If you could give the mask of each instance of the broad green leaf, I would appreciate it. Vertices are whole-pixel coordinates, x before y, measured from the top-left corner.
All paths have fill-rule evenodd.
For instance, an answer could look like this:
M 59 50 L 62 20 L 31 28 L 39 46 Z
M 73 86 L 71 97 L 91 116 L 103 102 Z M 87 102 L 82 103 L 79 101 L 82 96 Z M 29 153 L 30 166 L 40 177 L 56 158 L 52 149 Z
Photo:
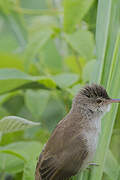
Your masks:
M 33 33 L 30 37 L 29 41 L 25 54 L 26 61 L 25 64 L 27 69 L 28 67 L 28 66 L 31 62 L 33 59 L 34 58 L 38 55 L 40 51 L 44 46 L 50 38 L 53 32 L 50 28 L 48 29 L 43 28 L 43 29 L 37 32 Z
M 30 161 L 29 161 L 26 163 L 25 164 L 23 174 L 23 180 L 34 180 L 35 178 L 35 170 L 37 162 L 38 161 L 33 160 L 35 161 L 32 160 Z
M 83 76 L 83 81 L 86 82 L 92 81 L 93 72 L 96 66 L 96 60 L 92 60 L 88 62 L 85 66 L 83 70 L 83 75 L 82 78 Z
M 20 93 L 18 92 L 11 92 L 13 93 L 8 93 L 1 95 L 0 96 L 0 105 L 1 105 L 6 101 L 10 99 L 12 97 Z
M 86 59 L 87 60 L 92 59 L 94 55 L 94 43 L 93 34 L 90 32 L 86 30 L 79 30 L 71 34 L 65 34 L 65 38 L 68 43 L 78 54 L 79 52 L 79 54 L 81 57 Z
M 29 53 L 32 49 L 34 51 L 32 52 L 31 53 L 35 52 L 34 53 L 40 50 L 45 44 L 48 40 L 52 34 L 52 30 L 50 29 L 44 29 L 38 32 L 33 33 L 33 35 L 34 36 L 30 37 L 30 41 L 28 45 L 29 45 L 28 47 L 29 49 Z M 38 47 L 35 46 L 39 45 L 38 46 Z
M 80 24 L 81 21 L 84 16 L 87 12 L 91 6 L 94 0 L 64 0 L 64 27 L 65 31 L 70 32 L 72 32 L 74 29 L 76 25 L 76 24 Z
M 14 69 L 0 69 L 0 93 L 4 93 L 5 92 L 13 89 L 25 84 L 25 83 L 29 83 L 31 80 L 30 81 L 31 77 L 30 76 L 18 70 Z
M 14 69 L 4 68 L 6 69 L 1 68 L 3 69 L 0 69 L 0 80 L 4 80 L 13 78 L 14 79 L 23 79 L 21 78 L 28 80 L 30 80 L 30 75 L 24 73 L 24 72 Z
M 2 134 L 2 136 L 0 144 L 2 146 L 13 143 L 14 142 L 16 142 L 24 139 L 24 131 L 16 131 L 14 132 Z M 30 128 L 28 129 L 32 129 L 34 128 Z M 26 130 L 28 130 L 27 128 Z
M 8 114 L 14 115 L 12 114 L 19 116 L 21 116 L 17 113 L 19 113 L 22 108 L 23 108 L 24 104 L 23 92 L 21 91 L 22 92 L 18 91 L 16 91 L 15 90 L 14 95 L 10 96 L 9 99 L 6 99 L 6 102 L 3 103 L 3 107 L 10 113 Z M 20 117 L 24 117 L 26 116 L 22 116 Z M 29 119 L 29 116 L 28 119 L 30 120 L 32 119 Z M 7 93 L 10 94 L 12 93 Z
M 55 88 L 56 86 L 55 82 L 52 78 L 43 76 L 35 76 L 37 77 L 33 77 L 33 81 L 35 81 L 39 83 L 40 84 L 42 84 L 49 88 Z
M 42 63 L 40 59 L 39 64 L 39 66 L 45 70 L 43 71 L 46 71 L 50 73 L 56 73 L 61 72 L 62 68 L 62 58 L 60 54 L 59 49 L 56 45 L 54 41 L 50 39 L 44 47 L 44 49 L 43 47 L 40 53 L 40 57 L 43 59 Z
M 19 48 L 18 42 L 17 41 L 11 32 L 7 31 L 6 33 L 4 29 L 2 33 L 0 33 L 0 40 L 1 38 L 0 43 L 0 52 L 3 57 L 3 53 L 8 54 L 13 52 L 14 50 L 15 52 L 15 49 Z M 7 53 L 6 51 L 7 49 Z
M 21 159 L 15 156 L 8 154 L 4 153 L 0 153 L 0 163 L 1 161 L 0 166 L 0 172 L 4 172 L 4 171 L 8 173 L 13 173 L 11 174 L 15 173 L 18 173 L 22 171 L 23 171 L 24 167 L 24 161 Z
M 46 20 L 49 21 L 49 20 L 53 22 L 53 19 L 55 18 L 49 18 L 49 19 L 43 16 L 41 17 L 33 19 L 35 18 L 33 18 L 31 25 L 29 28 L 30 29 L 29 31 L 29 35 L 27 47 L 25 51 L 25 67 L 27 71 L 30 67 L 31 63 L 37 59 L 38 59 L 39 54 L 44 46 L 45 46 L 48 41 L 51 37 L 53 33 L 52 25 L 51 24 L 53 23 L 50 23 L 50 26 L 46 21 Z
M 37 76 L 32 76 L 25 73 L 21 71 L 14 69 L 0 69 L 0 93 L 8 92 L 9 91 L 17 88 L 21 88 L 19 87 L 33 82 L 38 82 L 38 83 L 50 88 L 50 87 L 54 87 L 56 86 L 54 81 L 51 78 L 47 77 L 39 76 L 41 77 Z
M 24 63 L 22 59 L 22 57 L 20 57 L 17 55 L 10 53 L 5 54 L 7 53 L 0 53 L 0 68 L 14 68 L 24 71 Z
M 25 128 L 30 128 L 34 126 L 38 126 L 39 124 L 40 123 L 36 123 L 31 121 L 26 120 L 26 119 L 15 116 L 7 116 L 0 120 L 0 132 L 5 133 L 17 131 L 27 129 Z
M 25 101 L 28 108 L 33 115 L 34 117 L 38 119 L 42 114 L 43 113 L 48 102 L 48 100 L 50 96 L 50 91 L 44 90 L 32 91 L 34 90 L 28 90 L 25 95 Z
M 62 100 L 62 97 L 58 98 L 58 95 L 57 97 L 54 93 L 53 96 L 51 96 L 49 100 L 45 110 L 43 114 L 42 113 L 41 121 L 41 125 L 46 128 L 47 126 L 47 129 L 51 132 L 56 126 L 59 121 L 64 117 L 66 113 L 65 109 L 65 105 Z M 63 92 L 62 95 L 63 97 Z
M 53 80 L 55 81 L 57 85 L 64 89 L 64 88 L 68 87 L 72 85 L 76 82 L 78 81 L 79 77 L 77 74 L 63 73 L 64 74 L 55 75 L 57 76 L 52 76 Z
M 69 56 L 64 59 L 64 60 L 66 64 L 68 68 L 69 66 L 70 71 L 74 73 L 78 73 L 78 74 L 82 75 L 82 71 L 85 65 L 86 61 L 85 59 L 80 57 L 76 57 L 75 55 L 71 55 L 73 56 Z
M 3 94 L 5 95 L 0 95 L 0 105 L 6 101 L 6 99 L 8 99 L 10 95 L 8 94 Z
M 38 158 L 40 153 L 42 149 L 42 144 L 39 143 L 35 141 L 25 142 L 20 142 L 22 141 L 14 143 L 1 147 L 0 148 L 0 156 L 2 152 L 3 153 L 10 154 L 12 155 L 19 158 L 20 159 L 24 160 L 24 162 L 26 162 L 30 160 L 36 160 Z
M 118 180 L 119 175 L 120 171 L 120 166 L 115 158 L 110 150 L 109 150 L 107 154 L 107 155 L 104 167 L 104 172 L 111 178 L 109 179 L 114 179 Z

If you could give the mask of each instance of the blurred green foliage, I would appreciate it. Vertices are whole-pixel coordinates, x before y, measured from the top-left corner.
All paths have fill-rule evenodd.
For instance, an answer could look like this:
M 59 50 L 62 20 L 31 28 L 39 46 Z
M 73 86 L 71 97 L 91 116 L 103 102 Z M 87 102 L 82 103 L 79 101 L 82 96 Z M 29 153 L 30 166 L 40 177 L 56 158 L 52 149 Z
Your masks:
M 90 63 L 95 62 L 96 57 L 95 50 L 95 26 L 91 29 L 89 28 L 92 18 L 88 18 L 93 12 L 94 18 L 93 24 L 96 24 L 96 11 L 92 12 L 92 8 L 97 9 L 96 1 L 90 0 L 81 1 L 77 0 L 76 1 L 34 0 L 36 1 L 30 0 L 1 0 L 0 3 L 0 94 L 0 117 L 11 115 L 23 117 L 32 121 L 40 122 L 40 126 L 22 131 L 3 134 L 1 138 L 0 158 L 2 163 L 0 163 L 1 179 L 9 177 L 13 179 L 34 179 L 34 172 L 36 161 L 44 143 L 46 142 L 50 134 L 57 124 L 70 109 L 73 96 L 77 93 L 80 87 L 89 82 L 91 73 L 89 68 L 85 67 Z M 7 126 L 7 122 L 5 122 L 6 126 L 11 129 L 11 123 Z M 33 153 L 33 159 L 29 153 Z M 31 159 L 26 161 L 27 156 Z M 4 130 L 2 124 L 0 128 Z M 24 150 L 24 158 L 22 153 Z
M 14 0 L 0 0 L 0 116 L 1 120 L 5 116 L 19 116 L 23 118 L 28 119 L 34 122 L 40 122 L 40 126 L 33 127 L 25 130 L 20 130 L 20 125 L 16 122 L 12 125 L 8 122 L 3 126 L 13 129 L 16 127 L 20 131 L 0 134 L 0 179 L 22 180 L 33 180 L 36 163 L 43 146 L 46 142 L 56 125 L 68 112 L 71 106 L 72 99 L 82 86 L 92 81 L 95 72 L 96 68 L 96 48 L 95 41 L 96 23 L 98 0 Z M 112 173 L 110 170 L 112 165 L 109 167 L 104 169 L 104 180 L 109 179 L 108 174 L 118 176 L 119 170 Z M 116 167 L 118 166 L 110 150 L 107 162 L 107 164 L 113 163 Z M 114 139 L 111 144 L 113 151 L 116 151 L 118 144 L 115 135 L 111 138 Z M 88 171 L 83 179 L 88 179 Z M 73 179 L 81 179 L 83 178 L 78 176 Z M 120 155 L 117 152 L 117 157 Z M 31 124 L 28 123 L 29 128 Z

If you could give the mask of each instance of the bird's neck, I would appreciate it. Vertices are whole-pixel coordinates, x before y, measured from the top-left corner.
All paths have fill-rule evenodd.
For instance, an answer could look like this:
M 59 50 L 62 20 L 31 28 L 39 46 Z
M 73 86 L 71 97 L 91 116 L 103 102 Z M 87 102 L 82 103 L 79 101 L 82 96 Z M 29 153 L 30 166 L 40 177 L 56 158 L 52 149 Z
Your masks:
M 101 119 L 104 114 L 104 112 L 100 111 L 93 111 L 90 109 L 86 107 L 82 106 L 77 107 L 76 105 L 76 107 L 72 107 L 71 112 L 75 112 L 81 114 L 79 115 L 83 117 L 83 119 L 90 120 L 97 119 Z

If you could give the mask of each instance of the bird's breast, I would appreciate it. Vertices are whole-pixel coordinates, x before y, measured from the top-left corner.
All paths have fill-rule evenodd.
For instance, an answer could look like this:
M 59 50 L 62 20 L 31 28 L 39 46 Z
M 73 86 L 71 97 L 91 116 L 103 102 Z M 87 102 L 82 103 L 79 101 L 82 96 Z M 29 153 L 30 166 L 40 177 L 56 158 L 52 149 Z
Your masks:
M 97 146 L 98 142 L 99 134 L 99 130 L 98 132 L 96 131 L 92 131 L 94 132 L 90 132 L 86 134 L 87 143 L 88 149 L 88 151 L 94 151 L 92 152 L 96 151 Z
M 84 132 L 84 137 L 86 140 L 88 151 L 88 157 L 89 155 L 88 159 L 89 161 L 89 158 L 92 159 L 96 151 L 97 146 L 99 138 L 99 136 L 101 129 L 101 120 L 99 119 L 93 119 L 90 123 L 86 129 L 85 127 L 83 134 Z
M 81 167 L 81 169 L 84 169 L 88 167 L 89 165 L 93 160 L 96 150 L 98 142 L 99 135 L 99 131 L 96 131 L 95 130 L 91 131 L 85 132 L 84 137 L 87 141 L 86 142 L 88 154 Z

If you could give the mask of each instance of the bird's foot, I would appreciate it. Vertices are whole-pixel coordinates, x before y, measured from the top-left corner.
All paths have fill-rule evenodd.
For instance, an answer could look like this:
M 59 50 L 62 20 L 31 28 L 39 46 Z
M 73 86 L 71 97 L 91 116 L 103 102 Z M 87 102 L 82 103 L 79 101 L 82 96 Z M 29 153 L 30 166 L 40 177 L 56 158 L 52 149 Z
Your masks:
M 98 163 L 90 162 L 88 167 L 86 168 L 89 169 L 90 169 L 95 166 L 99 166 L 99 164 Z
M 99 164 L 97 163 L 92 162 L 88 164 L 91 166 L 99 166 Z

